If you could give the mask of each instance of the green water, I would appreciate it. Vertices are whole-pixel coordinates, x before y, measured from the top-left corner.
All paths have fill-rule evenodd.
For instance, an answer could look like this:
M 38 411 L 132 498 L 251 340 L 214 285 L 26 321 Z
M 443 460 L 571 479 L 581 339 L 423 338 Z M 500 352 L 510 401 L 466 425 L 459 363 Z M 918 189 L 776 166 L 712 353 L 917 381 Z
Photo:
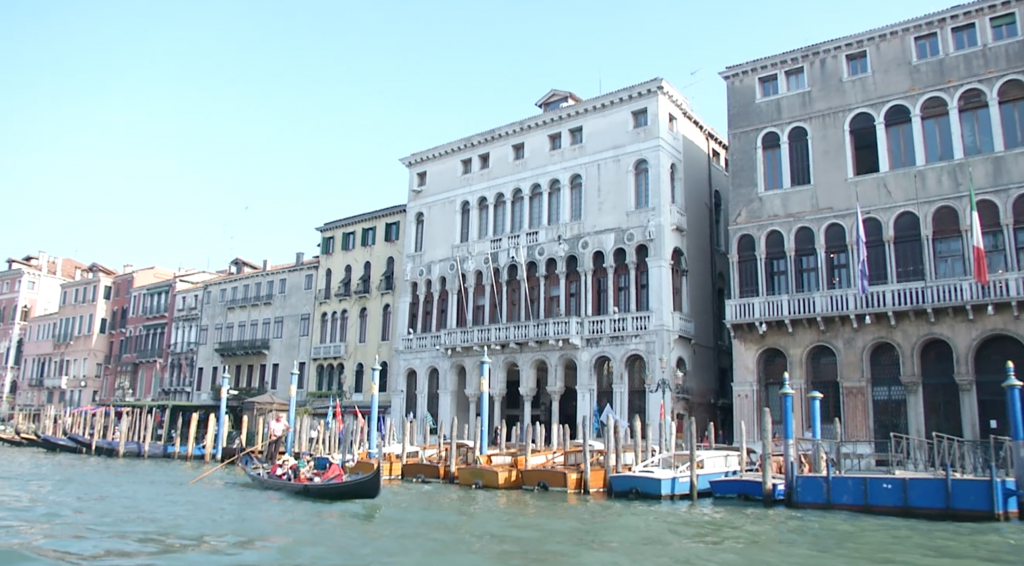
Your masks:
M 1024 564 L 1024 524 L 962 524 L 882 518 L 839 512 L 798 511 L 721 501 L 647 503 L 549 493 L 486 491 L 432 484 L 386 484 L 382 495 L 374 501 L 329 503 L 315 502 L 256 489 L 237 468 L 226 468 L 191 486 L 187 482 L 207 469 L 200 464 L 134 459 L 121 460 L 47 453 L 33 449 L 0 447 L 0 566 L 58 564 L 121 565 L 414 565 L 418 566 L 610 564 L 748 566 L 771 564 L 840 566 L 860 564 L 929 565 Z

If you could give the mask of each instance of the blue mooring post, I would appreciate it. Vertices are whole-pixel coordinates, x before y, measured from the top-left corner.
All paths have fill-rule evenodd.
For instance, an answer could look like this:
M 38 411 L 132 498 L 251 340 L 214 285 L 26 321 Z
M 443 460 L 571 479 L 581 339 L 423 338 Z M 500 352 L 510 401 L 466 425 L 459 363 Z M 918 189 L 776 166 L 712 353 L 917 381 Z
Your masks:
M 380 372 L 382 368 L 379 362 L 379 356 L 375 356 L 375 362 L 371 370 L 371 395 L 370 399 L 371 403 L 370 411 L 368 448 L 369 458 L 373 459 L 377 457 L 378 427 L 379 395 L 378 396 L 379 378 Z
M 489 384 L 489 376 L 491 360 L 488 356 L 486 345 L 481 359 L 480 382 L 480 398 L 479 402 L 480 418 L 480 454 L 488 454 L 489 430 L 488 390 Z
M 784 452 L 784 461 L 786 492 L 787 500 L 793 489 L 793 459 L 794 431 L 793 398 L 795 392 L 790 386 L 790 377 L 788 371 L 783 373 L 783 385 L 779 392 L 782 404 Z
M 1024 462 L 1024 415 L 1022 411 L 1021 389 L 1024 384 L 1015 377 L 1015 367 L 1012 361 L 1006 361 L 1006 379 L 1001 386 L 1005 388 L 1008 418 L 1010 425 L 1009 429 L 1012 447 L 1017 495 L 1018 513 L 1024 510 Z
M 221 461 L 226 427 L 226 422 L 227 403 L 229 392 L 229 378 L 228 367 L 224 366 L 222 374 L 222 378 L 220 394 L 215 453 L 217 461 Z
M 821 439 L 821 402 L 823 398 L 823 394 L 817 391 L 812 391 L 807 395 L 809 403 L 809 408 L 811 427 L 811 436 L 814 441 L 813 468 L 814 473 L 819 474 L 824 471 L 820 469 Z
M 298 380 L 299 373 L 297 361 L 293 361 L 293 368 L 290 374 L 289 399 L 288 420 L 289 427 L 286 438 L 286 454 L 291 455 L 293 452 L 295 423 L 296 415 L 296 403 Z

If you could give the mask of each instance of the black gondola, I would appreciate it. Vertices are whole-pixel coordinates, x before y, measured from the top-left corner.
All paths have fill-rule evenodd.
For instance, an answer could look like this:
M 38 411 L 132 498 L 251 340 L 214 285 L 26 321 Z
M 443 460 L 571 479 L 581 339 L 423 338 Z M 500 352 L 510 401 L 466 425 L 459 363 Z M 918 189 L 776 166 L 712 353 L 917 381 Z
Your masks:
M 0 443 L 1 443 L 16 447 L 22 447 L 26 445 L 24 440 L 17 436 L 4 434 L 0 434 Z
M 268 468 L 257 462 L 248 461 L 257 465 L 244 465 L 246 476 L 256 484 L 265 489 L 290 493 L 308 498 L 333 501 L 368 499 L 374 499 L 380 494 L 382 479 L 379 464 L 372 473 L 365 475 L 351 475 L 339 482 L 309 483 L 291 482 L 265 476 Z
M 39 437 L 39 440 L 45 449 L 50 451 L 61 452 L 76 454 L 81 454 L 85 453 L 85 449 L 76 443 L 66 438 L 44 434 Z
M 41 441 L 38 437 L 32 434 L 24 433 L 17 433 L 18 437 L 23 441 L 29 446 L 46 450 L 49 450 Z

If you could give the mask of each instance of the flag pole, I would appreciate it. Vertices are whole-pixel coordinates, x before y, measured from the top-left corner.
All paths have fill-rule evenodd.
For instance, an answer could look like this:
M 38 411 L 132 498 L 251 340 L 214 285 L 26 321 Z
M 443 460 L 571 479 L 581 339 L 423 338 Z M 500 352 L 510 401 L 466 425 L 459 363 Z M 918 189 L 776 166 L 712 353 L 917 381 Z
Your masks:
M 972 264 L 973 277 L 976 282 L 982 285 L 987 285 L 989 281 L 985 249 L 982 229 L 974 190 L 972 170 L 968 164 L 969 193 L 971 213 L 971 240 Z
M 505 320 L 503 309 L 504 310 L 500 297 L 497 292 L 495 276 L 494 255 L 489 254 L 490 262 L 489 267 L 492 293 L 494 297 L 500 323 L 504 324 Z M 499 268 L 499 273 L 503 272 Z
M 459 281 L 459 290 L 462 301 L 464 321 L 466 326 L 470 326 L 468 304 L 464 282 L 464 274 L 461 262 L 461 255 L 456 255 L 456 259 L 459 275 L 458 273 Z
M 532 309 L 532 304 L 529 287 L 528 268 L 524 250 L 522 244 L 519 245 L 520 254 L 520 258 L 523 268 L 523 280 L 525 288 L 526 301 L 527 301 L 526 307 L 530 322 L 534 320 Z

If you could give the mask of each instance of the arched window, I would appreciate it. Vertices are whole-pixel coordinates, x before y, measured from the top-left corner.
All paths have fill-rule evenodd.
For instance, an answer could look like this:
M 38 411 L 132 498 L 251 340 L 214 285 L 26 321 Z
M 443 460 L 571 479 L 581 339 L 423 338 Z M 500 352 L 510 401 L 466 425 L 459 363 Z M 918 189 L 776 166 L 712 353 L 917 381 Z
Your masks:
M 351 296 L 351 287 L 352 269 L 351 265 L 347 265 L 344 269 L 344 275 L 342 280 L 339 285 L 339 291 L 341 297 L 347 297 Z
M 529 229 L 537 229 L 542 225 L 543 213 L 543 196 L 541 187 L 538 183 L 530 188 L 529 205 Z
M 332 280 L 332 271 L 329 267 L 325 271 L 324 287 L 322 299 L 326 300 L 330 300 Z
M 761 146 L 764 191 L 783 189 L 781 138 L 777 132 L 769 132 L 762 137 Z
M 677 195 L 677 170 L 674 163 L 670 165 L 668 174 L 669 178 L 671 203 L 674 204 L 681 202 L 681 200 Z
M 583 193 L 583 183 L 581 175 L 574 175 L 570 180 L 571 221 L 578 221 L 582 219 Z
M 385 304 L 382 308 L 381 331 L 381 342 L 389 342 L 391 338 L 391 308 L 389 304 Z
M 485 239 L 488 237 L 489 213 L 489 209 L 487 200 L 485 197 L 481 197 L 478 201 L 477 207 L 478 211 L 478 239 Z
M 370 284 L 372 267 L 371 262 L 368 261 L 364 263 L 362 275 L 359 280 L 359 287 L 357 290 L 357 294 L 364 295 L 368 295 L 370 292 Z
M 965 276 L 965 268 L 963 244 L 963 234 L 961 234 L 959 213 L 952 206 L 942 206 L 935 211 L 932 218 L 932 235 L 934 274 L 936 279 L 958 278 Z
M 423 304 L 423 311 L 421 323 L 420 333 L 428 333 L 433 331 L 433 312 L 434 296 L 432 288 L 432 281 L 426 280 Z
M 634 354 L 626 360 L 626 368 L 628 380 L 628 405 L 627 414 L 628 422 L 632 422 L 637 415 L 641 419 L 646 419 L 647 413 L 647 401 L 648 391 L 646 385 L 646 380 L 648 373 L 646 361 L 641 355 Z M 666 407 L 665 411 L 670 411 L 670 407 Z
M 1024 195 L 1020 195 L 1015 200 L 1013 204 L 1013 219 L 1015 248 L 1017 263 L 1017 271 L 1024 271 Z
M 353 393 L 362 393 L 364 388 L 364 367 L 362 363 L 357 363 L 355 371 Z
M 717 249 L 722 249 L 723 234 L 722 225 L 723 204 L 720 191 L 715 190 L 713 194 L 713 211 L 714 233 L 714 242 Z
M 470 233 L 470 205 L 468 201 L 464 201 L 461 206 L 460 219 L 460 242 L 464 243 L 468 242 Z
M 851 281 L 849 267 L 849 256 L 845 226 L 834 222 L 825 229 L 825 255 L 827 263 L 827 286 L 829 290 L 850 288 Z
M 552 180 L 549 185 L 548 193 L 547 218 L 547 225 L 554 226 L 560 224 L 561 194 L 561 185 L 559 180 Z
M 788 294 L 788 260 L 785 248 L 785 239 L 781 232 L 773 230 L 766 237 L 765 271 L 766 277 L 766 292 L 768 296 Z
M 327 344 L 328 342 L 329 331 L 331 330 L 328 317 L 328 315 L 325 311 L 320 318 L 320 331 L 319 344 Z
M 908 434 L 906 390 L 901 380 L 901 367 L 899 353 L 891 343 L 884 342 L 878 344 L 871 350 L 869 362 L 872 404 L 873 435 L 880 452 L 888 449 L 892 433 Z
M 358 340 L 361 344 L 366 342 L 367 329 L 368 325 L 368 313 L 366 308 L 361 308 L 359 315 L 359 333 Z
M 581 316 L 582 312 L 582 300 L 581 278 L 578 266 L 578 260 L 576 256 L 569 256 L 566 260 L 566 305 L 568 312 L 568 316 L 573 317 Z
M 987 268 L 989 274 L 1003 273 L 1008 271 L 1005 240 L 1000 218 L 999 210 L 996 204 L 990 200 L 982 199 L 976 201 L 982 232 Z
M 415 370 L 410 370 L 407 374 L 406 378 L 405 395 L 405 406 L 404 408 L 406 416 L 416 417 L 417 391 L 417 374 Z
M 998 90 L 998 95 L 1001 121 L 1004 139 L 1004 145 L 1007 150 L 1024 146 L 1024 82 L 1017 80 L 1011 80 L 1004 83 Z
M 886 112 L 884 117 L 889 156 L 889 169 L 897 169 L 916 166 L 916 159 L 911 112 L 909 108 L 903 105 L 895 105 Z
M 795 249 L 796 287 L 795 292 L 799 293 L 818 292 L 819 286 L 817 254 L 814 231 L 807 227 L 801 227 L 795 234 Z
M 625 249 L 619 248 L 613 253 L 614 269 L 614 282 L 615 287 L 614 302 L 614 306 L 617 307 L 619 313 L 630 312 L 629 290 L 630 286 L 629 267 L 627 263 L 627 257 Z
M 592 256 L 593 273 L 592 300 L 593 300 L 592 311 L 594 316 L 601 316 L 609 314 L 608 309 L 608 280 L 607 269 L 605 266 L 605 256 L 603 252 L 597 251 Z
M 415 218 L 414 245 L 414 253 L 422 252 L 423 246 L 424 225 L 425 221 L 423 213 L 418 213 Z
M 967 157 L 994 152 L 994 145 L 991 118 L 986 94 L 978 89 L 970 89 L 961 95 L 958 103 L 964 152 Z
M 388 389 L 389 365 L 387 361 L 381 361 L 380 364 L 380 370 L 378 376 L 379 386 L 378 388 L 380 393 L 386 393 Z
M 511 232 L 514 233 L 519 232 L 523 230 L 524 214 L 524 197 L 522 192 L 520 189 L 516 189 L 513 194 L 512 201 L 511 228 Z
M 920 353 L 921 386 L 924 408 L 925 435 L 928 439 L 936 432 L 958 437 L 963 437 L 959 386 L 955 379 L 954 355 L 951 346 L 943 340 L 932 340 L 923 346 Z
M 410 335 L 415 332 L 418 326 L 419 314 L 419 302 L 418 283 L 412 281 L 410 294 L 411 298 L 409 306 L 407 326 L 407 331 Z
M 739 298 L 746 298 L 756 297 L 759 295 L 758 266 L 758 260 L 756 254 L 756 243 L 754 237 L 748 234 L 745 234 L 739 238 L 737 246 L 739 289 Z
M 325 369 L 324 365 L 320 364 L 316 368 L 316 391 L 325 391 Z
M 779 394 L 784 380 L 784 375 L 788 368 L 787 358 L 783 352 L 775 348 L 768 348 L 759 355 L 757 366 L 757 374 L 759 389 L 759 407 L 769 407 L 772 415 L 773 435 L 778 432 L 781 437 L 782 417 L 781 402 Z
M 339 328 L 339 320 L 337 312 L 331 312 L 330 328 L 330 343 L 334 343 L 338 342 Z
M 925 150 L 926 163 L 934 163 L 953 159 L 952 140 L 948 106 L 946 100 L 936 96 L 925 101 L 921 108 L 921 116 Z
M 472 296 L 472 302 L 473 306 L 472 315 L 472 324 L 475 326 L 485 324 L 485 320 L 487 299 L 487 289 L 484 284 L 484 276 L 481 271 L 477 271 L 475 275 Z
M 817 391 L 823 395 L 821 407 L 822 437 L 827 438 L 836 438 L 834 423 L 836 418 L 842 419 L 842 410 L 840 386 L 838 378 L 838 366 L 836 352 L 826 346 L 816 346 L 810 352 L 807 359 L 809 383 L 811 390 Z
M 646 160 L 639 160 L 634 166 L 634 189 L 635 205 L 636 209 L 644 209 L 650 206 L 649 168 Z
M 544 284 L 544 314 L 545 318 L 553 318 L 563 316 L 561 309 L 561 284 L 557 270 L 557 261 L 553 258 L 549 258 L 545 265 Z
M 338 326 L 338 330 L 339 342 L 347 342 L 347 334 L 349 323 L 349 314 L 347 310 L 341 310 Z
M 900 214 L 894 222 L 894 242 L 893 246 L 897 283 L 923 281 L 925 277 L 924 268 L 922 239 L 919 219 L 914 213 L 907 211 Z M 870 248 L 868 254 L 870 259 L 871 253 Z M 873 267 L 869 262 L 869 269 Z
M 1003 334 L 988 337 L 979 346 L 974 354 L 973 365 L 979 429 L 982 439 L 994 435 L 1009 435 L 1008 416 L 1006 409 L 1006 391 L 1002 385 L 1006 378 L 1005 368 L 1007 362 L 1012 362 L 1017 367 L 1021 367 L 1024 362 L 1024 343 L 1011 336 Z
M 541 302 L 541 292 L 540 277 L 538 271 L 538 264 L 532 261 L 527 264 L 526 275 L 526 291 L 527 311 L 529 320 L 535 320 L 539 318 Z
M 635 268 L 636 288 L 636 312 L 646 312 L 650 310 L 649 289 L 649 277 L 647 261 L 648 253 L 648 249 L 646 245 L 641 245 L 636 248 L 635 254 L 636 258 Z
M 869 275 L 868 280 L 870 285 L 885 285 L 888 281 L 887 245 L 884 239 L 883 226 L 880 220 L 876 218 L 870 217 L 863 220 Z
M 684 255 L 681 249 L 675 248 L 672 254 L 672 278 L 673 312 L 683 312 L 683 288 L 684 266 Z
M 853 117 L 849 125 L 850 145 L 852 154 L 853 170 L 854 176 L 858 176 L 876 173 L 880 172 L 877 133 L 876 135 L 875 118 L 867 112 L 862 112 Z
M 790 130 L 787 138 L 788 142 L 789 163 L 790 173 L 790 186 L 799 186 L 810 185 L 812 181 L 811 172 L 811 163 L 808 131 L 804 128 L 799 126 Z
M 503 235 L 506 229 L 506 201 L 504 195 L 499 193 L 495 199 L 493 214 L 493 236 L 496 237 Z
M 449 291 L 447 285 L 447 279 L 443 277 L 440 280 L 440 288 L 438 293 L 437 308 L 437 319 L 434 327 L 439 331 L 448 328 L 448 323 Z

